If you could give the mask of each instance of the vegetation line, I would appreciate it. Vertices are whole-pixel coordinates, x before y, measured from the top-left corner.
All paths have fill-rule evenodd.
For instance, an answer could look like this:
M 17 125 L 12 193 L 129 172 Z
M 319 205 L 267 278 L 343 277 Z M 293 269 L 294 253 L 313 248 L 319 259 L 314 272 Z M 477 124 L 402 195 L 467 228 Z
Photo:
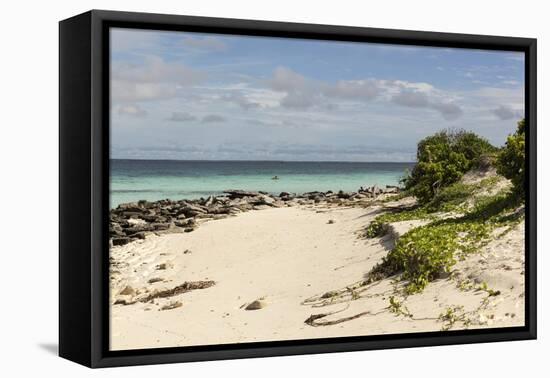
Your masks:
M 490 298 L 499 295 L 499 291 L 489 289 L 485 283 L 476 289 L 488 293 L 476 310 L 466 312 L 459 306 L 450 306 L 436 318 L 416 318 L 396 295 L 404 296 L 405 300 L 410 295 L 422 292 L 430 282 L 444 275 L 449 275 L 457 262 L 478 251 L 497 237 L 502 237 L 524 219 L 525 121 L 521 120 L 514 134 L 509 136 L 504 147 L 496 148 L 486 140 L 471 132 L 446 130 L 424 139 L 418 144 L 417 163 L 412 171 L 403 180 L 405 192 L 392 200 L 400 200 L 407 196 L 416 198 L 414 205 L 391 209 L 377 216 L 365 229 L 366 238 L 376 238 L 384 236 L 390 229 L 392 223 L 403 221 L 424 220 L 423 225 L 415 227 L 399 236 L 393 248 L 367 275 L 366 279 L 343 288 L 306 299 L 302 304 L 319 307 L 370 297 L 387 296 L 389 292 L 368 294 L 369 290 L 383 279 L 393 277 L 405 285 L 395 285 L 389 298 L 389 306 L 379 313 L 387 311 L 414 320 L 437 320 L 443 322 L 443 330 L 451 329 L 455 323 L 460 322 L 467 327 L 472 321 L 472 316 L 488 305 Z M 313 326 L 322 326 L 336 324 L 367 315 L 377 315 L 366 311 L 350 316 L 330 321 L 318 320 L 345 310 L 311 315 L 304 323 Z M 475 179 L 465 180 L 465 174 L 469 172 Z

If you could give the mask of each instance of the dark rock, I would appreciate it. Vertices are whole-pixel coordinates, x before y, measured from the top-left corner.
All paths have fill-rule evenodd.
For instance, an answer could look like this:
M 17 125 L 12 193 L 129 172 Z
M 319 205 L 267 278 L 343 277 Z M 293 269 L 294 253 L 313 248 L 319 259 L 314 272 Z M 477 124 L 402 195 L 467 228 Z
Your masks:
M 352 194 L 344 192 L 340 190 L 337 195 L 338 198 L 343 199 L 348 199 L 352 196 L 350 195 Z
M 154 223 L 150 225 L 157 231 L 162 230 L 166 230 L 170 228 L 170 223 Z
M 135 225 L 131 227 L 125 228 L 123 230 L 126 235 L 130 235 L 146 231 L 151 231 L 156 230 L 154 224 L 147 224 L 145 225 Z
M 132 240 L 128 237 L 118 237 L 112 239 L 112 242 L 114 246 L 118 246 L 127 244 Z
M 120 230 L 112 229 L 110 229 L 109 232 L 109 236 L 112 237 L 125 237 L 126 235 L 125 233 Z
M 122 216 L 126 218 L 137 218 L 141 216 L 142 212 L 140 211 L 124 211 L 123 213 L 122 211 Z
M 162 263 L 157 265 L 156 268 L 158 270 L 165 270 L 173 267 L 173 264 L 169 262 L 165 262 L 167 263 Z
M 126 285 L 119 293 L 119 295 L 134 295 L 135 293 L 135 289 L 129 285 Z
M 140 204 L 133 202 L 135 203 L 130 203 L 120 204 L 117 209 L 120 210 L 125 211 L 136 212 L 140 212 L 143 210 L 141 206 L 138 205 Z
M 173 301 L 175 302 L 169 302 L 171 303 L 162 306 L 160 310 L 164 311 L 165 310 L 169 310 L 181 307 L 182 306 L 182 302 L 178 301 Z
M 218 205 L 211 207 L 208 209 L 208 213 L 211 214 L 227 214 L 230 212 L 230 208 L 225 206 L 216 206 Z
M 134 300 L 130 300 L 123 298 L 119 298 L 118 300 L 117 298 L 113 304 L 116 305 L 130 305 L 136 303 L 136 301 Z
M 400 188 L 397 186 L 390 185 L 386 185 L 386 189 L 383 191 L 386 193 L 398 193 L 400 192 Z
M 194 226 L 196 223 L 194 219 L 192 218 L 186 218 L 184 219 L 175 221 L 175 226 L 180 227 L 185 227 Z
M 254 310 L 259 310 L 266 307 L 267 306 L 267 302 L 262 298 L 255 300 L 252 302 L 246 305 L 245 310 L 249 310 L 247 311 Z
M 228 196 L 232 199 L 237 198 L 254 197 L 260 195 L 260 193 L 258 192 L 253 191 L 235 190 L 227 190 L 223 192 L 229 195 Z
M 109 234 L 112 238 L 114 236 L 118 236 L 122 237 L 126 235 L 125 234 L 123 231 L 122 226 L 118 223 L 114 222 L 110 222 L 109 233 Z
M 324 197 L 325 195 L 325 193 L 316 191 L 312 191 L 314 192 L 309 192 L 303 193 L 303 197 L 309 199 L 309 200 L 313 200 L 318 197 Z
M 253 198 L 250 202 L 252 204 L 256 206 L 261 205 L 273 206 L 275 202 L 275 199 L 267 195 L 262 194 L 258 196 Z
M 145 239 L 146 237 L 146 233 L 144 232 L 138 232 L 129 236 L 132 238 L 137 239 Z
M 192 217 L 196 216 L 200 214 L 206 214 L 209 210 L 200 206 L 191 204 L 188 204 L 178 210 L 177 214 L 178 216 L 182 214 L 186 216 L 187 217 Z
M 204 203 L 204 205 L 208 207 L 212 206 L 215 202 L 215 198 L 213 196 L 209 196 Z
M 159 221 L 160 223 L 160 220 L 158 220 L 159 216 L 155 214 L 142 214 L 138 217 L 148 222 L 155 222 Z

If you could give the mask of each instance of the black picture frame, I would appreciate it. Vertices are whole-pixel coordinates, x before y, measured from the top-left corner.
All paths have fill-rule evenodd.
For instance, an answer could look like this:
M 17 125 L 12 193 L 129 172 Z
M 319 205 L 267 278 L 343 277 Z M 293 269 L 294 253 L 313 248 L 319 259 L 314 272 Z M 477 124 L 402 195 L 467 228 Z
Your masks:
M 536 307 L 536 52 L 536 39 L 478 35 L 458 34 L 260 21 L 92 10 L 83 14 L 61 21 L 59 25 L 59 187 L 59 356 L 90 367 L 101 367 L 288 355 L 503 341 L 535 339 L 537 326 Z M 526 228 L 525 305 L 526 323 L 524 327 L 453 331 L 288 341 L 282 341 L 118 351 L 108 351 L 108 290 L 109 138 L 109 48 L 108 31 L 109 27 L 164 30 L 328 40 L 388 43 L 392 44 L 516 51 L 525 52 L 525 116 L 527 125 Z

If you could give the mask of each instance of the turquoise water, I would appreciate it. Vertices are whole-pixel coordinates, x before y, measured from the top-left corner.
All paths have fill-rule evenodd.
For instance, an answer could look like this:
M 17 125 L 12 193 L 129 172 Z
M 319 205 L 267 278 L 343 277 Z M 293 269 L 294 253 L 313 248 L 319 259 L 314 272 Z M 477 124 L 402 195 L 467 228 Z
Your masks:
M 261 191 L 277 194 L 281 192 L 300 193 L 312 191 L 342 190 L 347 191 L 356 191 L 361 187 L 374 186 L 397 185 L 407 170 L 413 168 L 413 163 L 371 163 L 339 162 L 283 162 L 261 161 L 179 161 L 157 160 L 116 160 L 110 160 L 111 170 L 111 207 L 115 207 L 119 204 L 141 200 L 180 199 L 194 199 L 211 195 L 218 195 L 228 189 L 237 189 Z M 272 180 L 272 176 L 278 176 L 279 180 Z

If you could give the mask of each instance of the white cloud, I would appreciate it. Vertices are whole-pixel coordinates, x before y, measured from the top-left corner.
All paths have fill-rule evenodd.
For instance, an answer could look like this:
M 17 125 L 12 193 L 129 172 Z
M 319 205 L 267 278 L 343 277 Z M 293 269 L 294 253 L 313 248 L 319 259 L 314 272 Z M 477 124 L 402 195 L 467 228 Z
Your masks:
M 155 56 L 147 56 L 142 64 L 137 64 L 123 63 L 113 64 L 112 71 L 112 79 L 117 80 L 135 82 L 145 82 L 152 83 L 167 82 L 176 83 L 182 85 L 188 85 L 195 84 L 201 81 L 205 78 L 205 73 L 196 70 L 177 62 L 165 62 L 162 58 Z
M 175 97 L 179 88 L 185 86 L 190 86 L 198 83 L 205 79 L 205 74 L 176 62 L 166 62 L 161 58 L 153 56 L 149 56 L 140 64 L 135 64 L 123 63 L 113 64 L 111 75 L 111 88 L 113 101 L 118 102 L 139 101 L 159 99 Z
M 323 92 L 326 96 L 332 97 L 357 100 L 372 100 L 381 94 L 383 90 L 380 86 L 380 81 L 372 79 L 364 79 L 366 80 L 344 81 L 338 81 L 335 86 L 327 85 Z
M 110 38 L 111 51 L 116 52 L 126 52 L 128 51 L 133 52 L 149 50 L 157 45 L 159 40 L 159 32 L 133 29 L 117 28 L 111 29 Z
M 117 111 L 119 115 L 121 115 L 137 117 L 141 118 L 146 116 L 147 115 L 147 111 L 146 111 L 137 105 L 133 104 L 126 104 L 128 105 L 123 105 L 118 107 Z
M 173 112 L 170 117 L 167 118 L 168 121 L 181 122 L 185 122 L 196 121 L 197 119 L 196 117 L 188 113 L 184 112 Z
M 203 123 L 217 123 L 224 122 L 227 120 L 223 117 L 218 115 L 212 114 L 211 115 L 207 115 L 202 118 L 201 121 Z
M 463 111 L 460 106 L 453 102 L 436 96 L 429 96 L 427 91 L 417 91 L 406 90 L 398 93 L 392 97 L 392 101 L 397 104 L 402 106 L 414 108 L 429 108 L 438 111 L 444 119 L 450 121 L 455 120 L 463 114 Z
M 430 107 L 438 111 L 442 116 L 446 120 L 450 121 L 455 120 L 461 116 L 462 116 L 463 112 L 462 108 L 456 104 L 451 102 L 437 102 L 432 104 L 431 102 Z
M 523 62 L 525 61 L 525 54 L 523 53 L 517 53 L 514 55 L 508 56 L 506 59 L 515 61 L 524 63 Z
M 428 83 L 422 82 L 413 82 L 398 80 L 389 81 L 381 80 L 382 85 L 389 89 L 393 87 L 401 88 L 409 90 L 413 90 L 419 92 L 425 92 L 427 93 L 436 91 L 436 88 L 432 85 Z
M 228 46 L 224 42 L 218 38 L 210 36 L 199 37 L 197 36 L 186 36 L 182 42 L 184 46 L 194 48 L 199 50 L 214 51 L 223 51 L 227 50 Z
M 274 72 L 273 77 L 269 82 L 272 89 L 286 94 L 281 99 L 279 105 L 283 107 L 294 109 L 307 109 L 313 107 L 333 111 L 339 108 L 342 102 L 353 102 L 358 103 L 376 101 L 374 100 L 388 101 L 396 105 L 406 107 L 431 109 L 437 111 L 446 120 L 454 120 L 460 117 L 463 113 L 462 109 L 456 102 L 453 95 L 437 89 L 431 84 L 423 82 L 411 82 L 400 80 L 386 80 L 371 78 L 356 80 L 340 80 L 334 84 L 310 79 L 285 67 L 278 67 Z
M 244 95 L 242 90 L 238 91 L 232 91 L 228 94 L 221 97 L 228 101 L 236 104 L 245 110 L 254 109 L 260 107 L 260 103 L 251 100 L 248 96 Z
M 311 96 L 311 94 L 302 92 L 291 92 L 281 99 L 280 105 L 284 107 L 298 109 L 304 109 L 309 108 L 314 105 L 315 105 L 314 96 Z
M 501 111 L 495 112 L 496 110 L 503 106 L 508 109 L 512 109 L 515 113 L 517 118 L 521 118 L 523 116 L 525 104 L 523 87 L 516 88 L 510 87 L 497 88 L 499 87 L 483 87 L 472 91 L 464 93 L 464 97 L 470 101 L 472 107 L 481 109 L 486 113 L 490 112 L 495 115 L 500 119 L 506 112 Z M 498 112 L 501 116 L 497 116 Z
M 429 104 L 429 102 L 427 94 L 423 92 L 407 91 L 403 91 L 391 97 L 393 102 L 399 105 L 410 107 L 427 107 Z
M 284 67 L 279 67 L 274 70 L 273 78 L 269 82 L 271 88 L 277 91 L 290 92 L 301 91 L 305 90 L 308 85 L 307 81 L 305 77 L 295 72 L 288 68 Z
M 492 112 L 497 118 L 501 120 L 505 120 L 518 119 L 523 117 L 522 112 L 517 111 L 513 109 L 510 106 L 502 105 L 492 110 Z
M 147 83 L 113 80 L 111 83 L 111 94 L 113 102 L 117 103 L 122 102 L 129 102 L 153 100 L 172 98 L 176 96 L 177 90 L 176 86 L 165 83 Z

